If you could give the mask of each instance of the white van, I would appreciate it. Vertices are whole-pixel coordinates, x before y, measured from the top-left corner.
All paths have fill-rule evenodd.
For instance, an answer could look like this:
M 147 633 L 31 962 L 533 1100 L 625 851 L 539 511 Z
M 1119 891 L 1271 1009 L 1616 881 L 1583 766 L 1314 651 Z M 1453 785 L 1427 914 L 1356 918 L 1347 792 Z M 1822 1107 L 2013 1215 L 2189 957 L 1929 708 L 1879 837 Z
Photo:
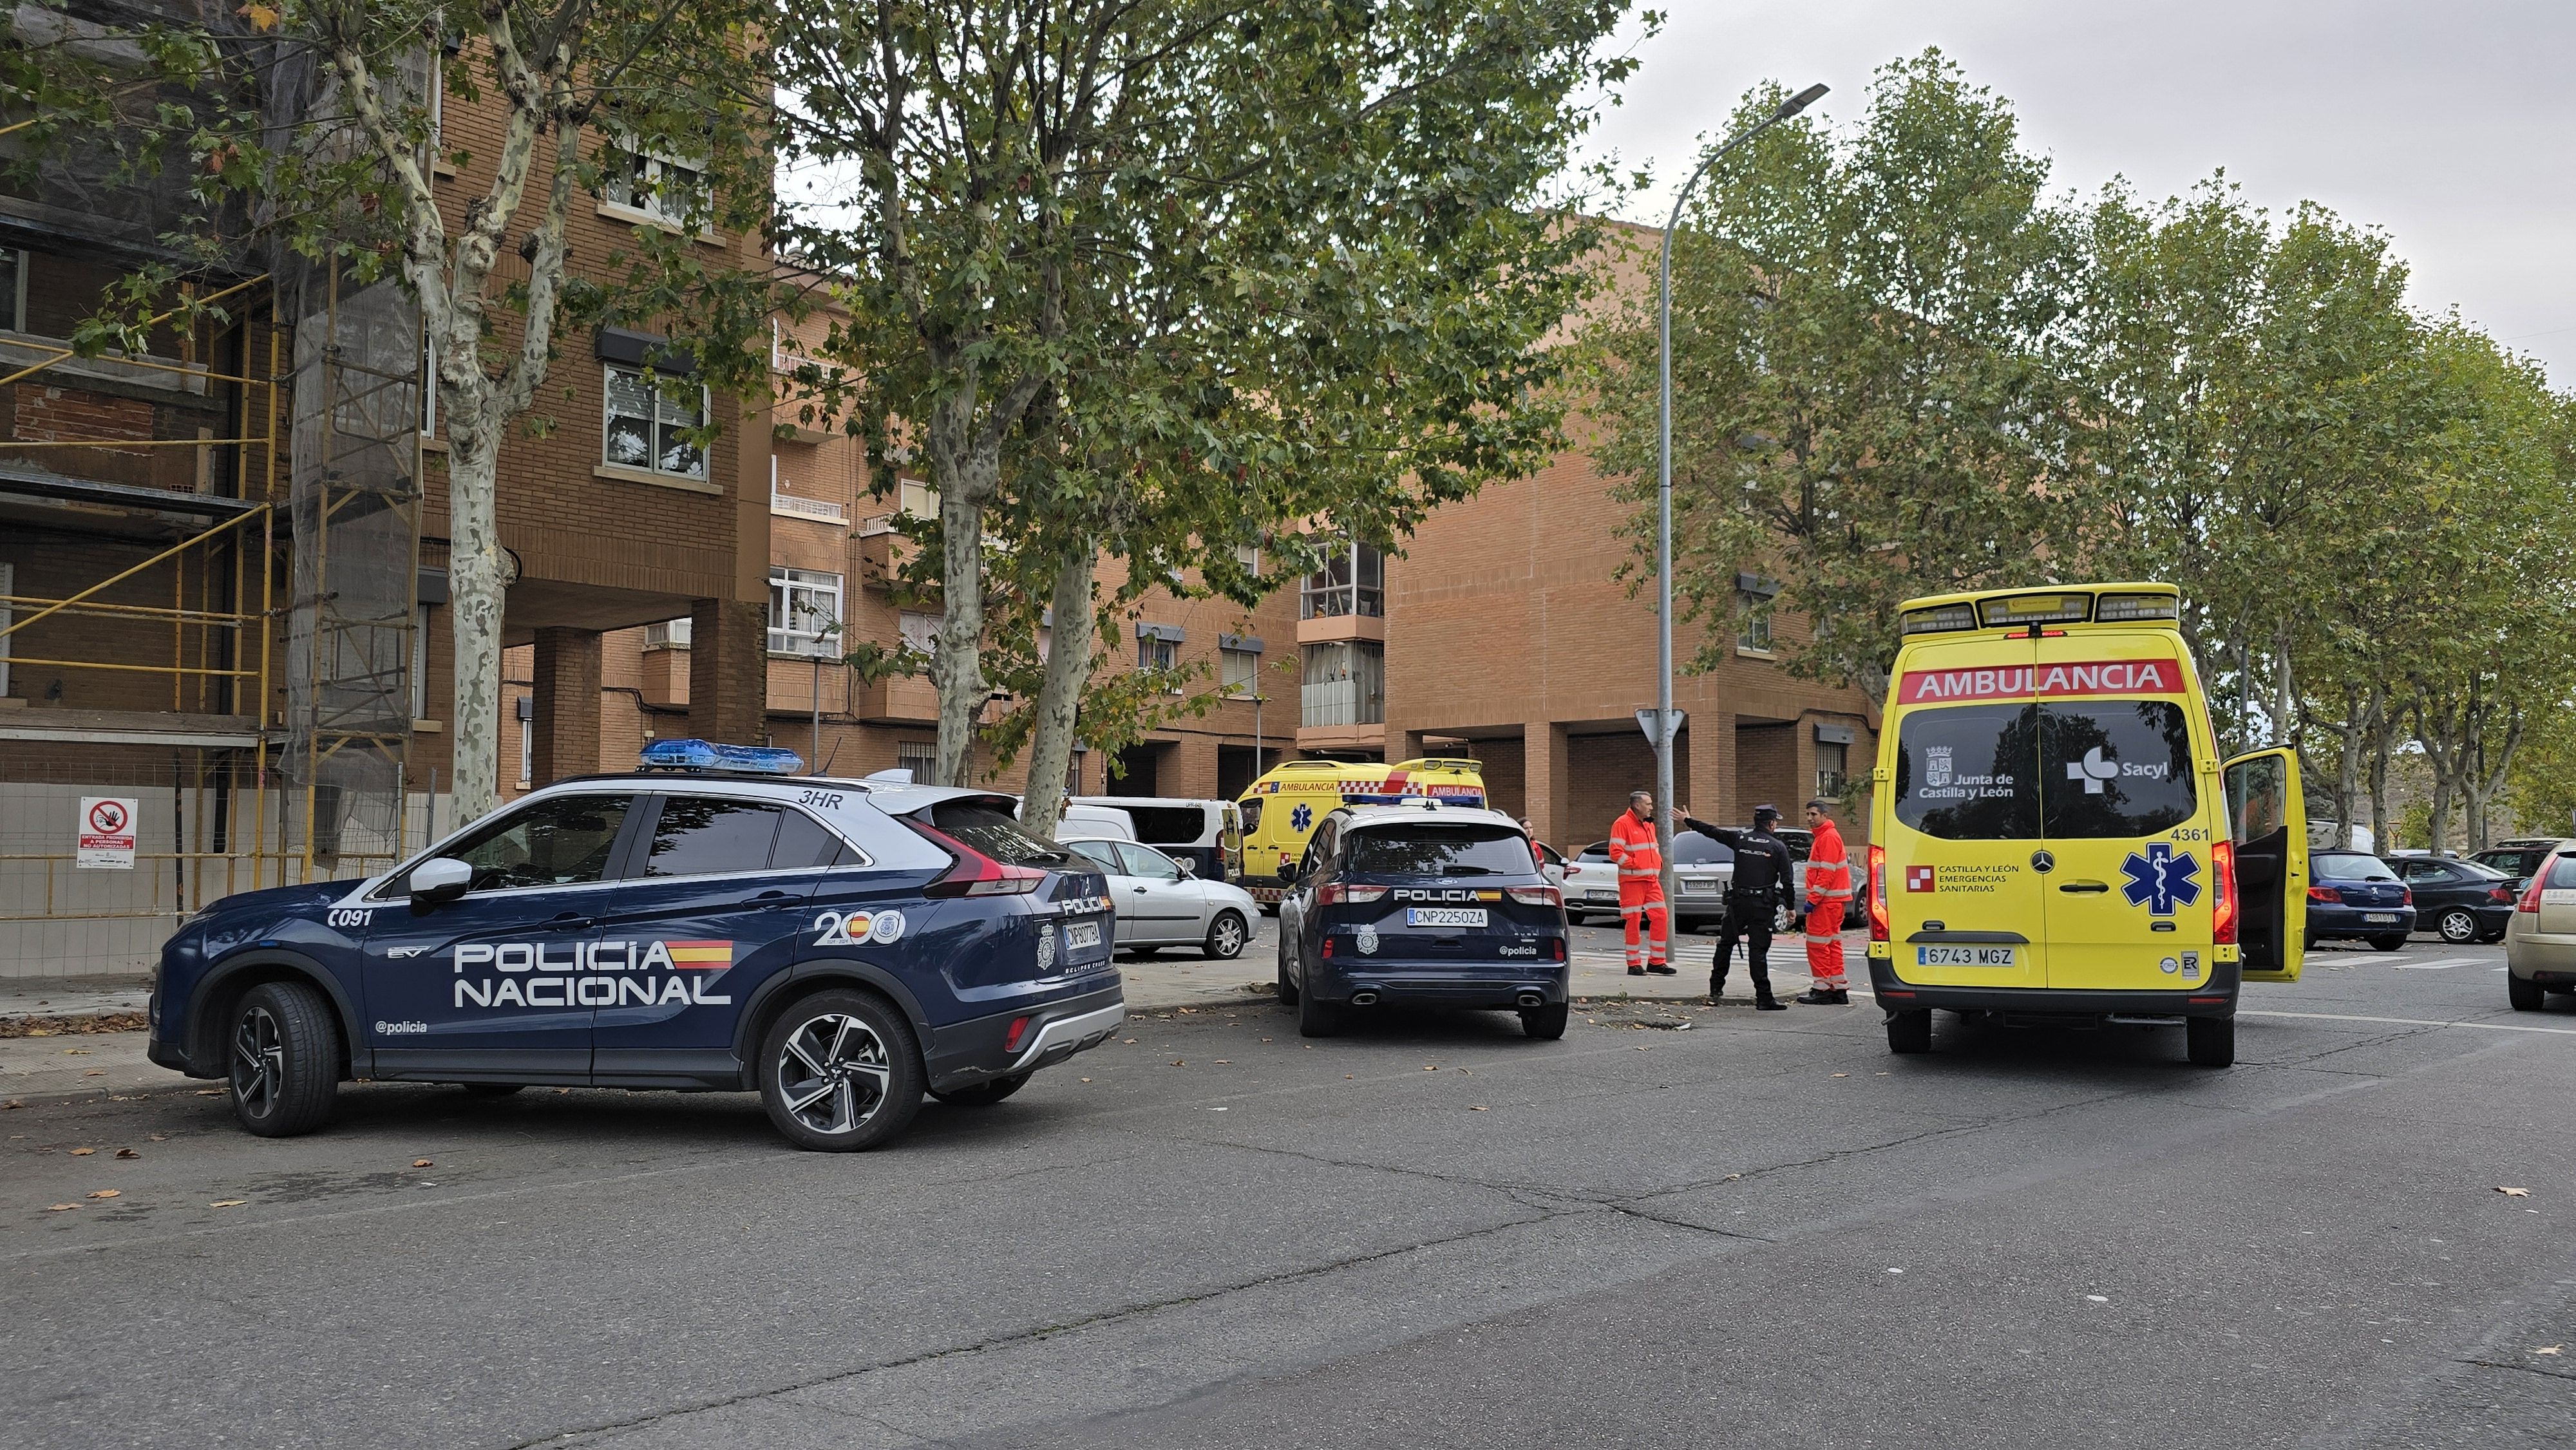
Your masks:
M 1099 796 L 1070 798 L 1066 819 L 1090 819 L 1076 812 L 1112 812 L 1130 823 L 1126 838 L 1150 845 L 1177 859 L 1191 860 L 1199 880 L 1237 882 L 1243 874 L 1241 814 L 1235 802 L 1211 799 Z

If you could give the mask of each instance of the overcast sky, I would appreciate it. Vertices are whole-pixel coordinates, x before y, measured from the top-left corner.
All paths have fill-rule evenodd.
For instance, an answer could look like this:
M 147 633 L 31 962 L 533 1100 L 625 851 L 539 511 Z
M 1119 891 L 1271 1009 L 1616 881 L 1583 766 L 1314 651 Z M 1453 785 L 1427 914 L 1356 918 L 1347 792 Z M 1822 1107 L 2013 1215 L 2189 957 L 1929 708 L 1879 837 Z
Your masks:
M 1671 16 L 1661 33 L 1634 46 L 1643 66 L 1594 140 L 1627 164 L 1650 163 L 1666 187 L 1688 173 L 1699 133 L 1720 125 L 1742 91 L 1765 78 L 1834 88 L 1817 109 L 1839 123 L 1859 116 L 1872 72 L 1888 60 L 1937 45 L 2015 106 L 2026 147 L 2052 158 L 2054 186 L 2090 193 L 2118 173 L 2152 199 L 2178 193 L 2222 166 L 2256 203 L 2281 211 L 2312 198 L 2352 221 L 2384 227 L 2412 269 L 2412 301 L 2427 311 L 2453 306 L 2496 338 L 2549 364 L 2557 387 L 2576 386 L 2576 171 L 2576 0 L 1658 0 Z M 1661 222 L 1670 194 L 1629 214 Z

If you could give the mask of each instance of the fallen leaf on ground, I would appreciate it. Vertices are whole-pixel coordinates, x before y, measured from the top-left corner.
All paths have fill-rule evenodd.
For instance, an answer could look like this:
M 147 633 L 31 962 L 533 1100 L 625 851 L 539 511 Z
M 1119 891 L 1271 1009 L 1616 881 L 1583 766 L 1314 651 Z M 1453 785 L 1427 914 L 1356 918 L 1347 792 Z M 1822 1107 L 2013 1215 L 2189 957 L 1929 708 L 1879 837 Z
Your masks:
M 0 1103 L 0 1110 L 11 1110 L 23 1108 L 24 1104 L 19 1100 L 11 1099 Z
M 77 1209 L 80 1206 L 76 1203 L 62 1203 L 48 1206 L 47 1212 L 57 1212 Z
M 64 1055 L 92 1055 L 89 1049 L 64 1049 Z
M 117 1149 L 114 1157 L 123 1160 L 131 1160 L 138 1159 L 140 1155 L 137 1151 L 129 1147 Z
M 2510 1197 L 2525 1197 L 2529 1196 L 2528 1188 L 2498 1186 L 2495 1191 Z
M 104 1189 L 90 1192 L 85 1196 L 91 1199 L 111 1199 L 121 1196 L 121 1191 L 113 1189 Z
M 2543 1347 L 2535 1347 L 2531 1352 L 2538 1355 L 2557 1356 L 2562 1353 L 2563 1345 L 2551 1345 Z
M 1476 1106 L 1471 1106 L 1471 1111 L 1485 1112 L 1489 1109 L 1485 1106 L 1478 1105 Z
M 71 1156 L 88 1156 L 94 1154 L 96 1149 L 88 1147 L 82 1147 L 71 1150 Z
M 1171 1064 L 1176 1067 L 1185 1065 L 1185 1059 L 1174 1059 Z
M 413 1161 L 411 1166 L 415 1168 L 428 1168 L 434 1166 L 433 1161 L 426 1158 L 418 1158 Z
M 148 1135 L 150 1141 L 160 1142 L 167 1140 L 168 1134 L 153 1133 Z
M 1850 1074 L 1842 1072 L 1838 1072 L 1831 1075 L 1836 1078 L 1847 1078 Z
M 1088 1077 L 1083 1077 L 1078 1080 L 1084 1083 L 1088 1083 L 1092 1081 L 1092 1079 Z
M 225 1199 L 211 1202 L 208 1206 L 212 1208 L 226 1208 L 244 1206 L 247 1201 L 239 1199 Z
M 90 1076 L 105 1075 L 105 1070 L 92 1068 L 84 1070 L 84 1076 Z
M 1436 1071 L 1437 1069 L 1435 1065 L 1425 1065 L 1423 1070 L 1428 1071 Z
M 1230 1065 L 1230 1060 L 1218 1059 L 1220 1060 L 1214 1060 L 1214 1065 Z
M 1124 1039 L 1124 1043 L 1128 1045 L 1132 1045 L 1138 1042 L 1138 1039 L 1134 1038 L 1127 1039 Z

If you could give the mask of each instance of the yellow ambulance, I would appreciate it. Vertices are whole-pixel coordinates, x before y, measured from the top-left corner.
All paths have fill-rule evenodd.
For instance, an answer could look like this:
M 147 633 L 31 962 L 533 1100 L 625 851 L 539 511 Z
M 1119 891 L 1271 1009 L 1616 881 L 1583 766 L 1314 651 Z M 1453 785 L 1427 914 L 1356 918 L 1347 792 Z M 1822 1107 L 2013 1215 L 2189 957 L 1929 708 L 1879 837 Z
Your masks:
M 1260 778 L 1237 801 L 1243 824 L 1243 885 L 1260 903 L 1276 905 L 1315 830 L 1327 813 L 1345 803 L 1425 795 L 1453 805 L 1481 807 L 1487 804 L 1479 761 L 1460 758 L 1423 758 L 1394 763 L 1307 760 L 1282 763 Z
M 1906 601 L 1876 766 L 1865 884 L 1871 980 L 1895 1053 L 1928 1051 L 1933 1008 L 2013 1023 L 2182 1025 L 2193 1064 L 2230 1066 L 2241 983 L 2297 980 L 2304 942 L 2309 844 L 2295 752 L 2279 748 L 2221 760 L 2204 692 L 2179 628 L 2180 592 L 2169 584 L 2129 583 L 1949 594 Z

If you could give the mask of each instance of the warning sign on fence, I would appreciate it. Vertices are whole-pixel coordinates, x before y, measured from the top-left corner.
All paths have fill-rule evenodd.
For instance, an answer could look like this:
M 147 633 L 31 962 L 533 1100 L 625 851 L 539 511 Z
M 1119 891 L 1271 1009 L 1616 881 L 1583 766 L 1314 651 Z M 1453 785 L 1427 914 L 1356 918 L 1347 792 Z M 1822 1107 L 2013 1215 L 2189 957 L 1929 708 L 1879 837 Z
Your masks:
M 131 798 L 82 798 L 77 835 L 76 867 L 83 869 L 133 869 L 139 800 Z

